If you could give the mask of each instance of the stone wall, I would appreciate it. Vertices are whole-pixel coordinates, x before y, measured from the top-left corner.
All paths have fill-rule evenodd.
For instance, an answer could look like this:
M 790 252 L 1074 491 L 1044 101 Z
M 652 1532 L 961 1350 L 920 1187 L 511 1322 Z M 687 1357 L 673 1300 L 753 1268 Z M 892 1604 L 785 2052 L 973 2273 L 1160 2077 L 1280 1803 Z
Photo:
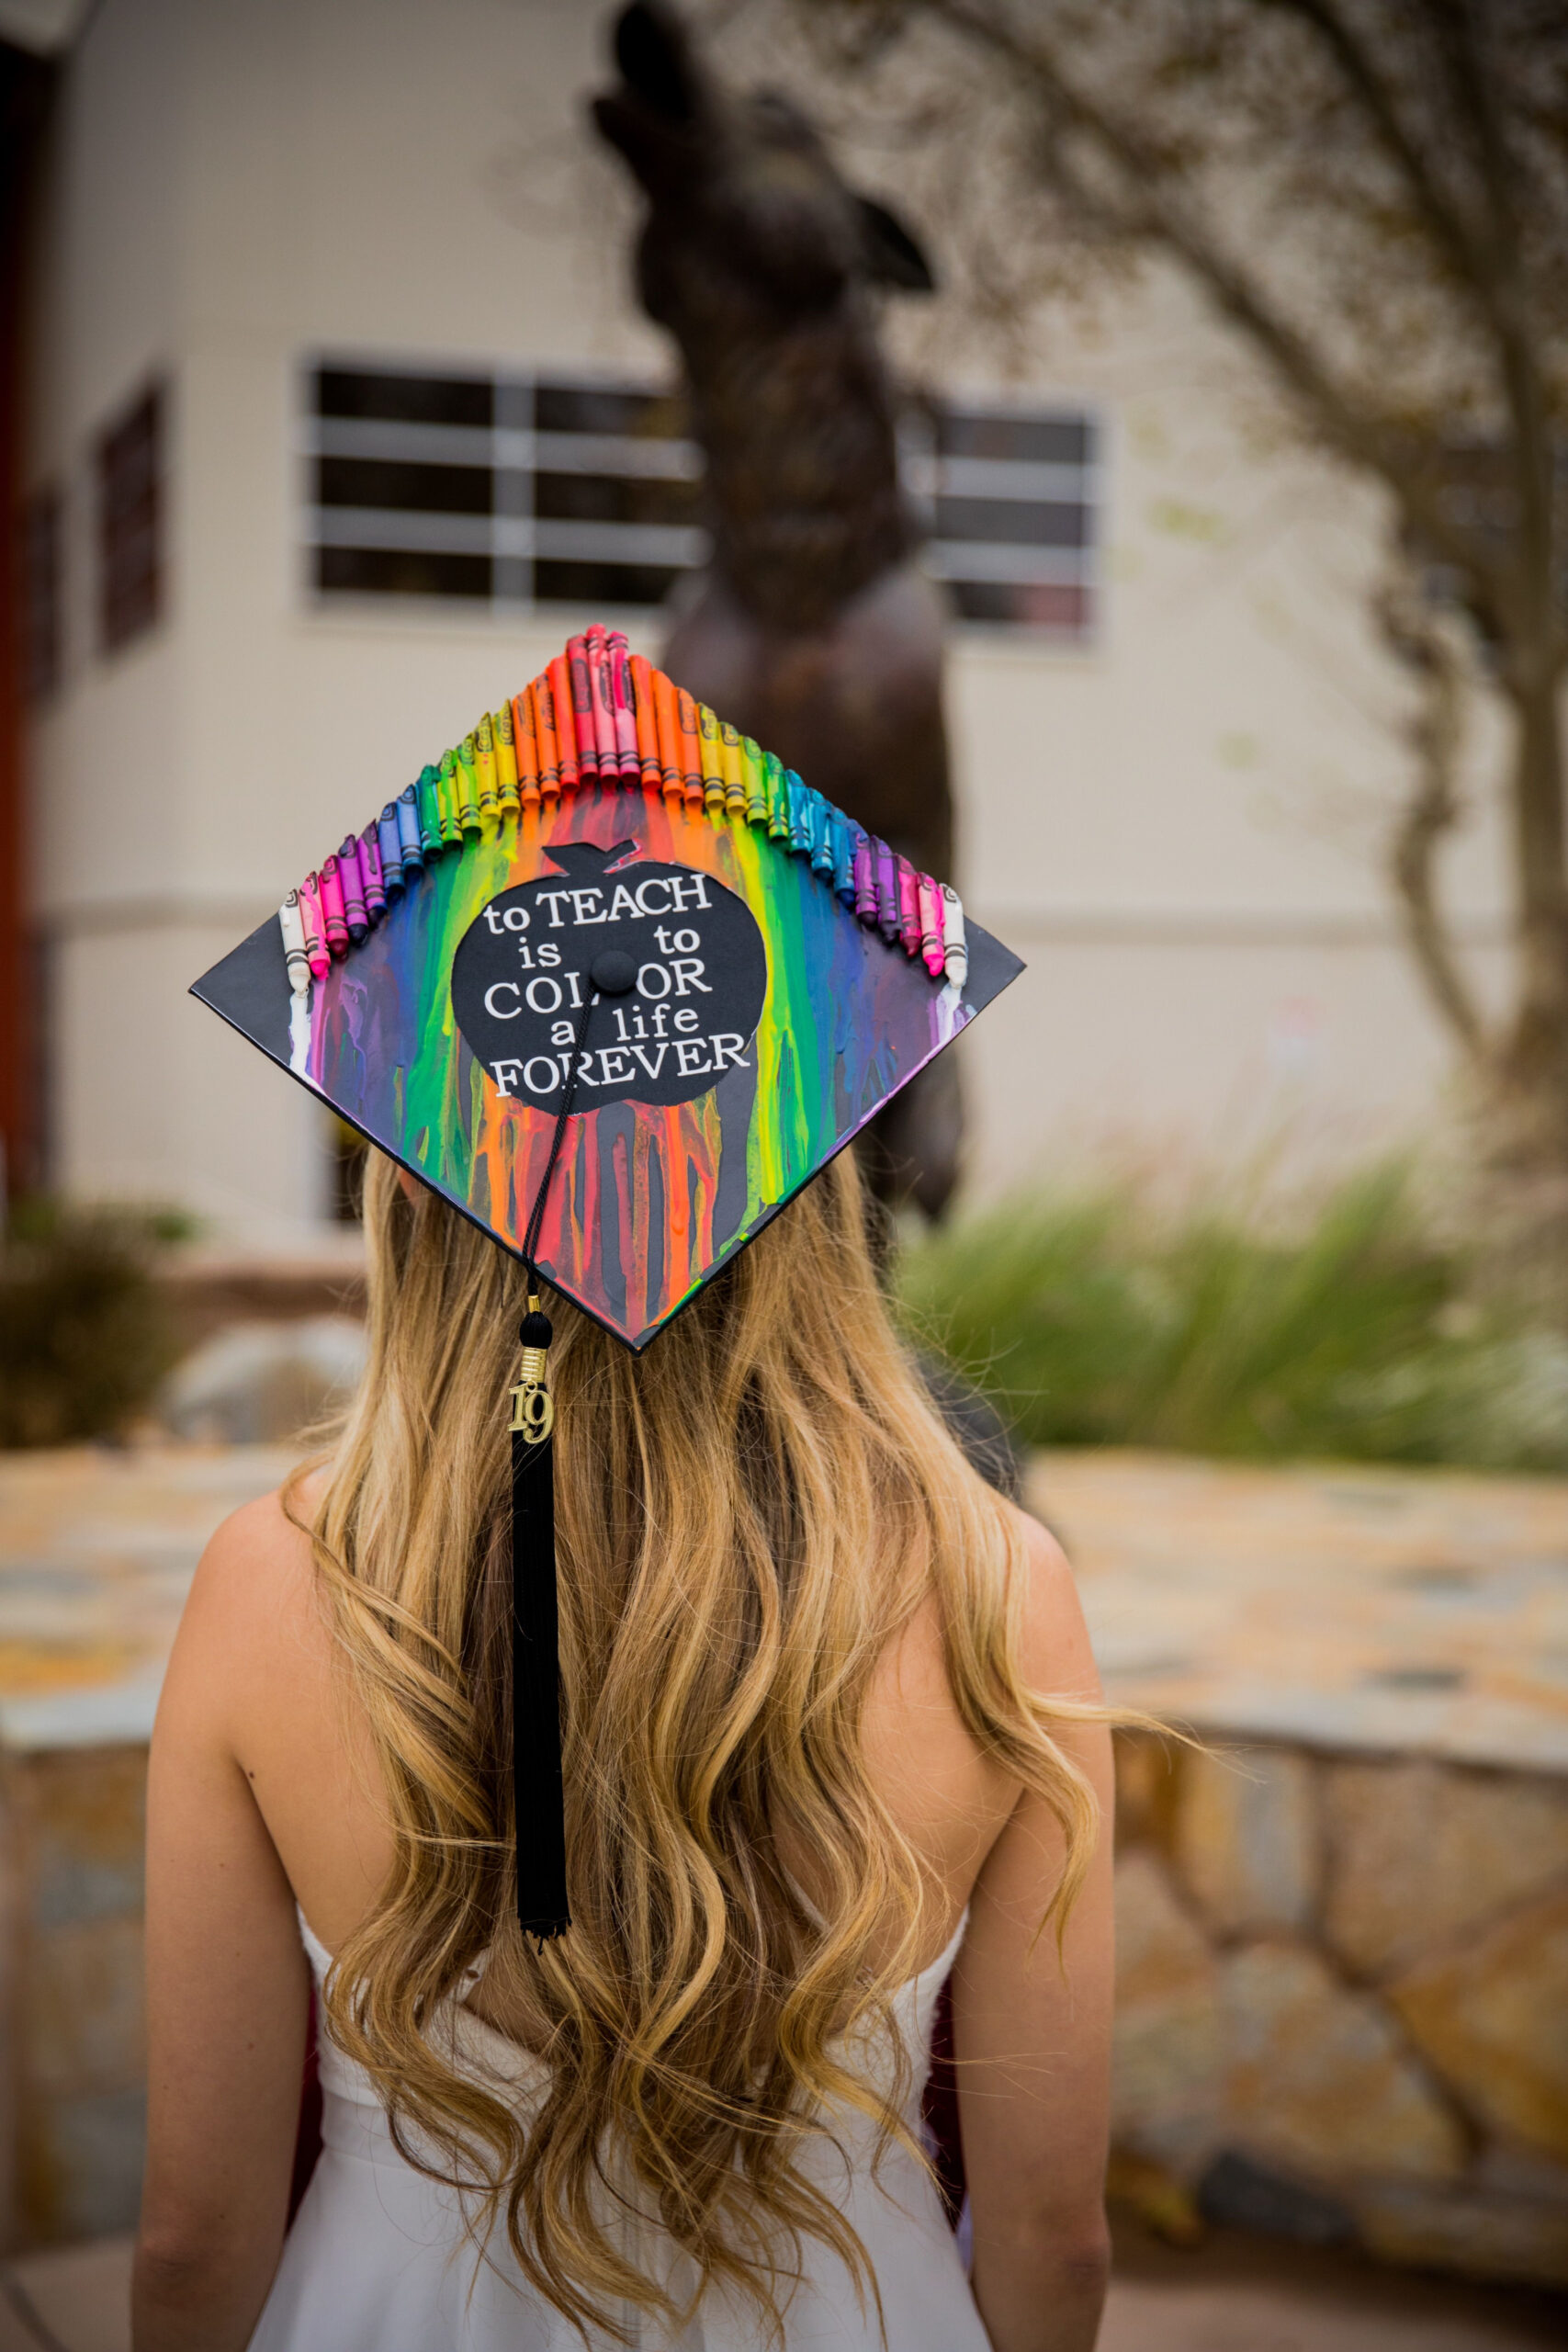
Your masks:
M 134 2224 L 140 2195 L 145 2118 L 142 1927 L 146 1748 L 144 1744 L 45 1750 L 5 1757 L 0 1780 L 9 1900 L 6 2015 L 10 2128 L 7 2134 L 6 2242 L 27 2246 L 100 2234 Z
M 1366 1759 L 1278 1744 L 1186 1749 L 1137 1734 L 1119 1740 L 1118 1963 L 1113 2182 L 1176 2235 L 1208 2216 L 1323 2242 L 1355 2239 L 1386 2259 L 1568 2285 L 1568 1785 L 1556 1778 L 1406 1758 Z

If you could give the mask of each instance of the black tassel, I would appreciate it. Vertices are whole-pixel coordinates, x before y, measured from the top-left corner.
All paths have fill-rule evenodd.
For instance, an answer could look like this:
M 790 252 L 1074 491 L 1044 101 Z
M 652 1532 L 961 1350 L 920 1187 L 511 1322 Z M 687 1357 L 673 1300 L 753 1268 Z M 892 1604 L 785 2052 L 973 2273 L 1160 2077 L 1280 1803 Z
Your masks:
M 533 1296 L 519 1331 L 523 1355 L 520 1381 L 511 1393 L 512 1544 L 513 1635 L 513 1774 L 518 1916 L 524 1933 L 544 1940 L 561 1935 L 570 1925 L 567 1895 L 563 1785 L 559 1732 L 558 1629 L 553 1484 L 553 1401 L 547 1385 L 547 1351 L 552 1337 L 552 1326 Z

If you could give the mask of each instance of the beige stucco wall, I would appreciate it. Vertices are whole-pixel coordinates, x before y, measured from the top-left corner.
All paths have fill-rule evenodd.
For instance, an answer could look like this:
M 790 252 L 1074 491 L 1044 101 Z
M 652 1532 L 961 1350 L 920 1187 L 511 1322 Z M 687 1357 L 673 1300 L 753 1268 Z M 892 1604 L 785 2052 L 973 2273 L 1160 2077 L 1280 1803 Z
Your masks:
M 180 989 L 437 748 L 536 670 L 581 616 L 562 610 L 525 628 L 457 613 L 314 609 L 303 585 L 299 369 L 312 350 L 661 370 L 666 356 L 626 295 L 627 193 L 581 130 L 609 9 L 550 0 L 105 0 L 76 53 L 58 127 L 36 282 L 31 472 L 69 477 L 73 497 L 71 680 L 34 733 L 36 894 L 51 943 L 55 1148 L 60 1176 L 75 1189 L 175 1194 L 254 1238 L 296 1231 L 324 1202 L 319 1116 Z M 1155 285 L 1087 328 L 1043 322 L 1029 390 L 1092 400 L 1106 427 L 1106 616 L 1095 646 L 1073 653 L 979 631 L 954 635 L 950 689 L 968 899 L 1032 966 L 966 1046 L 977 1183 L 992 1190 L 1113 1134 L 1230 1152 L 1280 1118 L 1314 1150 L 1359 1148 L 1423 1115 L 1447 1059 L 1400 949 L 1377 865 L 1401 775 L 1395 684 L 1368 649 L 1360 615 L 1377 517 L 1363 494 L 1237 437 L 1232 363 L 1184 297 Z M 161 633 L 106 664 L 87 650 L 85 457 L 91 433 L 155 363 L 174 382 L 171 613 Z M 1469 936 L 1497 964 L 1500 850 L 1482 814 L 1448 863 Z M 1000 367 L 943 312 L 898 323 L 908 356 L 956 391 L 995 388 Z

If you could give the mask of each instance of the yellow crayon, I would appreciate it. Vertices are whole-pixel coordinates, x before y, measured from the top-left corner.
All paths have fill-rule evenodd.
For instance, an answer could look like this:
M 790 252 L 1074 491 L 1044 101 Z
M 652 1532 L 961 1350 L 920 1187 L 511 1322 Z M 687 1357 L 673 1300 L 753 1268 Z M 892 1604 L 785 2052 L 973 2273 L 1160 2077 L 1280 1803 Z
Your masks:
M 709 811 L 722 810 L 725 803 L 725 779 L 719 724 L 714 713 L 706 706 L 699 704 L 697 707 L 700 757 L 705 803 Z
M 459 821 L 465 832 L 478 832 L 481 823 L 477 771 L 477 744 L 475 737 L 471 734 L 465 738 L 456 753 L 456 769 Z
M 722 761 L 725 782 L 725 804 L 728 813 L 734 816 L 743 816 L 746 808 L 746 789 L 741 739 L 737 729 L 729 722 L 722 722 L 720 730 Z
M 491 718 L 488 714 L 482 716 L 474 732 L 478 799 L 481 820 L 494 820 L 499 814 L 496 767 Z
M 495 761 L 499 805 L 503 813 L 516 813 L 519 808 L 519 779 L 515 751 L 512 706 L 508 703 L 492 714 L 491 722 Z

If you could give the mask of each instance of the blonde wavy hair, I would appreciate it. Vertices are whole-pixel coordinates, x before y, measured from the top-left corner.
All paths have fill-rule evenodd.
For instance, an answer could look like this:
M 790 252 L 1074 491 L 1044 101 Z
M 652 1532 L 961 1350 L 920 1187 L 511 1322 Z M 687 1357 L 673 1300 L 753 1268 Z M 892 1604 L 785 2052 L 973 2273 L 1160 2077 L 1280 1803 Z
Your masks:
M 861 2242 L 797 2163 L 803 2137 L 835 2102 L 871 2116 L 880 2149 L 907 2137 L 905 2081 L 885 2095 L 846 2062 L 845 2034 L 891 2033 L 890 1997 L 930 1950 L 929 1899 L 917 1858 L 867 1778 L 860 1734 L 872 1674 L 891 1640 L 934 1592 L 953 1696 L 976 1744 L 1055 1811 L 1066 1855 L 1046 1917 L 1066 1917 L 1098 1826 L 1092 1792 L 1051 1731 L 1099 1712 L 1027 1689 L 1019 1664 L 1024 1584 L 1017 1521 L 961 1454 L 893 1330 L 874 1272 L 852 1155 L 842 1154 L 637 1358 L 557 1297 L 550 1297 L 570 1932 L 536 1949 L 515 1927 L 511 1776 L 507 1409 L 525 1285 L 519 1264 L 428 1191 L 403 1192 L 393 1162 L 373 1154 L 366 1185 L 370 1357 L 308 1530 L 343 1657 L 369 1725 L 395 1841 L 389 1882 L 330 1974 L 324 2003 L 333 2037 L 377 2083 L 405 2154 L 460 2189 L 479 2244 L 502 2222 L 523 2274 L 570 2322 L 626 2340 L 626 2305 L 678 2319 L 666 2288 L 637 2266 L 616 2212 L 655 2219 L 708 2279 L 728 2279 L 753 2297 L 773 2336 L 807 2236 L 825 2242 L 875 2296 Z M 431 2023 L 485 1951 L 498 2006 L 536 2019 L 549 2086 L 524 2114 L 452 2064 Z M 809 1899 L 784 1855 L 810 1857 Z

